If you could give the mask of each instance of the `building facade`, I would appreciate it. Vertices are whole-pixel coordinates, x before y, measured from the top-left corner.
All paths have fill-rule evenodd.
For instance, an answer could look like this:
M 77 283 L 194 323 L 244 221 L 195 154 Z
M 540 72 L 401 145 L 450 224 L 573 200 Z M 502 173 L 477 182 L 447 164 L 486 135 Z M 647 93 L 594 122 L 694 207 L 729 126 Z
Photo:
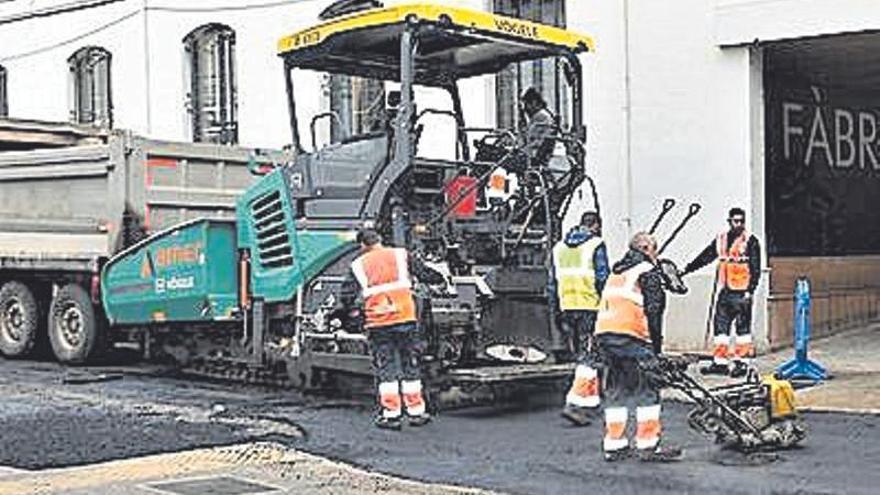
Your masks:
M 680 0 L 675 2 L 578 0 L 437 0 L 442 3 L 488 10 L 559 25 L 592 35 L 598 50 L 583 56 L 588 134 L 588 173 L 596 179 L 611 257 L 620 257 L 630 234 L 649 227 L 664 198 L 676 198 L 680 204 L 660 230 L 661 241 L 693 201 L 704 208 L 664 254 L 683 266 L 724 228 L 728 208 L 741 205 L 748 213 L 748 227 L 764 244 L 765 268 L 755 307 L 755 331 L 761 348 L 790 342 L 793 283 L 798 275 L 808 275 L 814 284 L 814 331 L 827 332 L 877 316 L 880 293 L 880 116 L 875 88 L 880 81 L 880 9 L 870 0 Z M 0 116 L 111 126 L 159 139 L 212 142 L 278 149 L 290 142 L 282 66 L 274 50 L 279 37 L 314 23 L 330 0 L 192 0 L 10 0 L 0 3 Z M 299 111 L 313 115 L 331 110 L 343 116 L 338 123 L 318 128 L 317 142 L 366 126 L 385 89 L 369 83 L 304 73 L 296 79 Z M 466 119 L 469 126 L 512 126 L 517 118 L 514 98 L 526 86 L 539 85 L 553 106 L 564 107 L 564 95 L 552 92 L 558 73 L 541 64 L 512 69 L 502 76 L 465 82 Z M 670 299 L 667 321 L 668 343 L 678 349 L 700 349 L 704 344 L 715 271 L 707 268 L 689 277 L 690 294 Z M 442 157 L 454 146 L 454 127 L 440 119 L 422 143 Z M 442 95 L 417 94 L 419 106 L 443 108 Z M 585 191 L 574 211 L 594 207 Z M 300 134 L 311 147 L 309 123 L 300 121 Z

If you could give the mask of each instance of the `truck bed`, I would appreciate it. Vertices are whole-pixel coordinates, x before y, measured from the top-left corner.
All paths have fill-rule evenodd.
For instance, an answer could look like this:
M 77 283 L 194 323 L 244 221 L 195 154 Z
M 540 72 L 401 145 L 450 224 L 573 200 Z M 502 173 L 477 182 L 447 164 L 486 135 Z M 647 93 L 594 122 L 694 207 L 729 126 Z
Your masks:
M 236 199 L 254 179 L 247 166 L 254 149 L 195 143 L 182 143 L 151 140 L 123 131 L 80 131 L 59 124 L 57 128 L 40 128 L 42 146 L 35 149 L 0 152 L 0 269 L 45 269 L 95 272 L 100 262 L 151 234 L 181 222 L 201 217 L 233 218 Z M 12 142 L 13 132 L 8 121 L 0 121 L 0 144 Z M 14 134 L 20 139 L 36 141 L 18 124 Z M 263 164 L 282 159 L 279 151 L 270 158 L 262 154 L 256 161 Z

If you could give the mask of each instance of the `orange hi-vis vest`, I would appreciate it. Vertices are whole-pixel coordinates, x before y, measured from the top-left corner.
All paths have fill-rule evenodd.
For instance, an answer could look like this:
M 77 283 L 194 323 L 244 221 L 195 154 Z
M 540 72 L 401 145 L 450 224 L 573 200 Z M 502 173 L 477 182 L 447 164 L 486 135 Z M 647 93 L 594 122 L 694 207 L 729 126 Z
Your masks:
M 492 172 L 485 190 L 485 196 L 488 201 L 494 199 L 504 201 L 508 199 L 511 195 L 511 180 L 506 170 L 502 167 L 498 167 Z
M 720 233 L 716 239 L 716 248 L 718 255 L 719 262 L 718 277 L 718 283 L 719 287 L 726 287 L 732 290 L 739 291 L 743 291 L 747 290 L 750 282 L 749 258 L 746 254 L 747 250 L 747 246 L 750 235 L 747 231 L 743 231 L 733 242 L 729 249 L 727 246 L 727 232 Z
M 649 263 L 644 261 L 619 274 L 612 273 L 608 279 L 604 288 L 600 302 L 595 331 L 596 335 L 607 333 L 621 334 L 632 336 L 650 343 L 651 341 L 647 317 L 644 310 L 644 300 L 638 281 L 639 277 L 654 267 Z
M 364 301 L 365 328 L 374 328 L 416 321 L 416 309 L 408 267 L 408 255 L 405 249 L 397 248 L 379 247 L 365 253 L 354 260 L 351 266 L 354 274 L 361 287 Z

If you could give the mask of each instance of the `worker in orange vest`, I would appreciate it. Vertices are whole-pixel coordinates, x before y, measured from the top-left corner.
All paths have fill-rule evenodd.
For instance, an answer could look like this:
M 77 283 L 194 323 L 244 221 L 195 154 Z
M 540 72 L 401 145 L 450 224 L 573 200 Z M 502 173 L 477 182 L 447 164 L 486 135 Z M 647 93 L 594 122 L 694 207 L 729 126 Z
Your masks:
M 662 277 L 655 265 L 658 253 L 656 240 L 648 233 L 638 233 L 631 240 L 629 249 L 624 258 L 615 264 L 602 292 L 595 332 L 599 358 L 605 369 L 604 392 L 605 435 L 603 441 L 603 450 L 606 461 L 616 461 L 626 458 L 634 451 L 626 432 L 630 414 L 634 409 L 636 422 L 634 448 L 637 455 L 642 461 L 673 461 L 682 458 L 682 449 L 666 445 L 661 446 L 660 391 L 663 384 L 658 378 L 659 358 L 662 348 L 662 330 L 666 301 Z
M 683 274 L 692 273 L 718 258 L 717 277 L 717 298 L 715 302 L 714 317 L 713 362 L 701 371 L 705 373 L 719 373 L 740 376 L 745 374 L 748 363 L 755 351 L 751 330 L 751 322 L 753 295 L 760 279 L 761 259 L 761 249 L 758 239 L 745 229 L 745 213 L 743 209 L 735 207 L 730 209 L 728 217 L 729 230 L 721 232 L 698 256 L 685 267 Z M 736 325 L 736 335 L 731 346 L 730 327 L 734 321 Z
M 356 237 L 362 252 L 352 263 L 350 273 L 342 289 L 341 302 L 355 314 L 361 311 L 356 304 L 358 292 L 362 301 L 363 325 L 367 331 L 375 374 L 377 378 L 380 412 L 374 423 L 381 428 L 400 430 L 404 413 L 410 426 L 421 426 L 429 422 L 421 377 L 420 359 L 424 344 L 419 328 L 411 274 L 421 281 L 433 284 L 444 283 L 444 276 L 428 268 L 402 248 L 385 247 L 381 243 L 381 237 L 375 230 L 367 228 L 360 231 Z

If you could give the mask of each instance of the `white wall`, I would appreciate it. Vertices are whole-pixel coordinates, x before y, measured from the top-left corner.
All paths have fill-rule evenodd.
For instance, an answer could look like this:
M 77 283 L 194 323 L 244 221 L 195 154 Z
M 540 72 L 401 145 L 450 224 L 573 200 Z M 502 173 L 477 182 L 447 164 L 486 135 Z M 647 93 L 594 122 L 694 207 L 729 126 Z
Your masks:
M 625 66 L 623 39 L 624 28 L 622 2 L 610 2 L 599 0 L 569 0 L 566 7 L 568 16 L 567 23 L 569 29 L 592 36 L 595 42 L 596 51 L 580 56 L 584 72 L 584 117 L 587 127 L 587 172 L 596 182 L 604 225 L 604 234 L 612 258 L 620 254 L 620 247 L 626 244 L 629 231 L 627 191 L 625 178 L 627 161 L 626 136 L 626 93 L 624 84 Z M 593 205 L 589 186 L 585 185 L 572 205 L 567 224 L 576 221 L 583 209 L 590 209 Z
M 238 92 L 239 140 L 242 145 L 261 147 L 279 147 L 290 142 L 288 114 L 284 85 L 282 60 L 276 55 L 276 44 L 279 38 L 315 22 L 318 14 L 326 3 L 318 1 L 305 1 L 262 8 L 240 9 L 245 4 L 259 5 L 264 2 L 237 2 L 213 0 L 209 2 L 188 2 L 183 6 L 173 1 L 151 1 L 148 12 L 149 38 L 151 121 L 150 134 L 160 139 L 189 140 L 191 136 L 184 105 L 189 83 L 185 75 L 184 37 L 194 29 L 204 24 L 215 22 L 229 25 L 236 32 L 236 72 Z M 299 103 L 303 109 L 320 98 L 320 80 L 312 77 L 296 89 L 303 95 Z M 214 11 L 206 12 L 202 4 L 210 4 Z M 302 128 L 303 136 L 307 136 L 307 123 Z
M 715 14 L 716 34 L 716 42 L 720 45 L 731 45 L 751 43 L 756 40 L 766 41 L 870 30 L 876 30 L 880 24 L 880 7 L 875 0 L 716 0 Z
M 9 72 L 10 117 L 63 121 L 69 120 L 67 59 L 77 48 L 89 45 L 103 46 L 113 54 L 111 70 L 115 127 L 129 129 L 159 139 L 188 141 L 192 137 L 184 104 L 189 82 L 186 78 L 183 38 L 196 27 L 214 22 L 228 25 L 236 31 L 236 71 L 238 86 L 239 135 L 241 145 L 261 147 L 279 147 L 291 142 L 281 59 L 276 54 L 278 38 L 317 23 L 318 13 L 330 3 L 326 0 L 307 0 L 282 2 L 259 0 L 194 0 L 186 2 L 171 0 L 128 0 L 85 10 L 0 24 L 0 62 Z M 313 115 L 324 108 L 320 76 L 297 79 L 298 106 L 302 115 Z M 40 9 L 70 5 L 72 0 L 3 3 L 0 19 Z M 436 131 L 452 127 L 440 117 L 428 122 L 434 132 L 425 134 L 425 147 L 445 152 L 450 148 L 444 133 Z M 421 107 L 450 108 L 444 94 L 421 100 Z M 448 3 L 464 7 L 481 8 L 484 0 L 461 0 Z M 470 105 L 467 112 L 483 125 L 483 111 L 473 111 L 483 105 Z M 308 117 L 300 121 L 301 136 L 308 141 Z M 475 82 L 468 82 L 466 88 L 473 92 Z M 386 5 L 406 2 L 391 0 Z
M 238 83 L 239 138 L 242 145 L 260 147 L 279 147 L 291 142 L 288 112 L 283 76 L 283 64 L 276 51 L 277 42 L 281 37 L 318 23 L 318 14 L 330 3 L 325 0 L 306 0 L 282 4 L 257 0 L 246 2 L 231 0 L 190 1 L 185 4 L 172 0 L 150 0 L 148 14 L 150 38 L 150 82 L 152 127 L 148 133 L 160 139 L 189 140 L 190 136 L 184 105 L 188 85 L 184 73 L 185 61 L 182 40 L 190 31 L 203 24 L 217 22 L 228 25 L 236 31 L 236 71 Z M 300 137 L 305 147 L 310 148 L 309 117 L 327 109 L 322 89 L 322 78 L 316 73 L 298 72 L 295 80 Z M 449 148 L 443 132 L 425 133 L 425 146 Z M 419 101 L 421 107 L 448 108 L 447 100 L 441 95 Z M 451 3 L 461 6 L 479 7 L 482 0 L 466 0 Z M 448 128 L 448 122 L 438 118 L 427 123 L 435 127 Z M 386 5 L 407 2 L 389 0 Z
M 628 0 L 619 2 L 568 0 L 569 28 L 587 32 L 596 38 L 597 52 L 585 57 L 585 68 L 589 71 L 585 114 L 589 125 L 589 169 L 598 179 L 607 239 L 612 258 L 621 256 L 629 234 L 649 226 L 664 197 L 675 197 L 681 204 L 661 230 L 661 240 L 683 215 L 687 203 L 699 202 L 704 208 L 664 254 L 683 266 L 723 228 L 728 207 L 739 204 L 749 212 L 749 228 L 764 240 L 763 119 L 760 51 L 747 45 L 756 39 L 769 40 L 880 28 L 880 10 L 875 0 L 824 1 L 820 0 L 679 0 L 675 2 Z M 687 278 L 692 291 L 688 296 L 671 298 L 667 319 L 668 343 L 677 348 L 701 348 L 713 278 L 713 266 Z M 755 313 L 755 329 L 760 342 L 766 339 L 766 303 L 761 296 Z M 759 296 L 766 295 L 767 279 L 765 275 Z
M 679 202 L 658 231 L 662 242 L 684 216 L 689 203 L 698 202 L 703 209 L 663 254 L 683 266 L 725 228 L 726 209 L 737 204 L 751 211 L 751 160 L 750 53 L 748 49 L 721 50 L 715 43 L 713 5 L 703 0 L 609 2 L 595 1 L 569 2 L 570 28 L 589 32 L 598 40 L 596 53 L 588 57 L 584 67 L 591 71 L 587 91 L 586 117 L 590 125 L 590 168 L 598 178 L 607 241 L 612 259 L 620 259 L 631 233 L 649 228 L 665 197 L 672 197 Z M 667 321 L 667 343 L 676 348 L 702 348 L 714 272 L 711 266 L 689 277 L 690 295 L 670 298 Z
M 723 51 L 712 44 L 711 11 L 704 0 L 681 0 L 677 2 L 635 2 L 631 11 L 632 122 L 633 214 L 637 227 L 648 228 L 664 196 L 676 198 L 682 205 L 659 232 L 661 243 L 684 213 L 685 205 L 694 202 L 702 204 L 703 210 L 686 228 L 664 254 L 682 265 L 703 249 L 726 224 L 727 210 L 734 205 L 749 209 L 750 192 L 749 93 L 748 51 L 743 49 Z M 670 343 L 699 348 L 702 343 L 710 288 L 714 274 L 712 265 L 689 279 L 693 291 L 685 298 L 671 298 L 667 321 L 667 333 Z
M 0 62 L 8 71 L 9 116 L 56 121 L 69 121 L 70 109 L 67 59 L 79 48 L 91 45 L 101 46 L 111 52 L 111 84 L 114 106 L 114 120 L 117 127 L 130 128 L 141 132 L 145 131 L 144 104 L 145 79 L 142 60 L 143 44 L 142 18 L 137 2 L 117 2 L 100 8 L 0 24 Z M 0 14 L 13 15 L 22 12 L 31 2 L 15 1 Z M 65 4 L 69 1 L 33 2 L 35 8 L 47 7 L 51 4 Z
M 604 233 L 613 262 L 621 257 L 631 234 L 649 228 L 665 197 L 676 198 L 680 203 L 660 228 L 661 240 L 679 222 L 690 202 L 699 202 L 705 208 L 664 254 L 683 265 L 722 228 L 727 206 L 747 199 L 749 179 L 742 171 L 749 158 L 747 139 L 748 106 L 738 107 L 739 102 L 748 102 L 748 57 L 740 53 L 725 53 L 712 45 L 711 9 L 701 0 L 670 2 L 633 1 L 611 2 L 592 0 L 568 2 L 569 28 L 591 34 L 596 40 L 596 52 L 583 56 L 586 75 L 586 119 L 588 123 L 588 172 L 597 179 L 604 222 Z M 712 275 L 702 274 L 690 277 L 691 295 L 671 299 L 667 319 L 667 342 L 677 347 L 700 348 Z

